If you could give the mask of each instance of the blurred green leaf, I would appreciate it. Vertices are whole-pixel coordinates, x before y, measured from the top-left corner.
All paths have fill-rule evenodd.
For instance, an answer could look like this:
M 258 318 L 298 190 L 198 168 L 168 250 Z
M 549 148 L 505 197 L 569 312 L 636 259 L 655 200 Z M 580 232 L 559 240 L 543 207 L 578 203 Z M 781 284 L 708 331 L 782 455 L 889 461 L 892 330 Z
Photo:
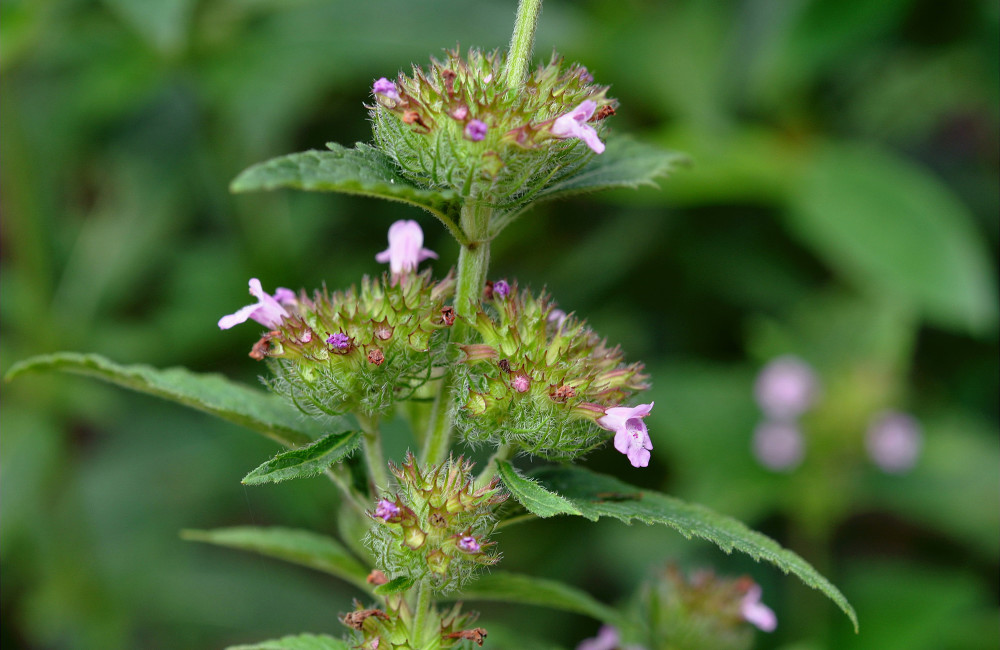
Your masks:
M 866 146 L 829 145 L 821 149 L 793 195 L 789 215 L 792 227 L 829 263 L 866 290 L 874 289 L 909 301 L 929 319 L 946 326 L 978 333 L 987 332 L 997 321 L 996 285 L 988 257 L 968 211 L 933 175 L 889 153 Z
M 498 472 L 505 486 L 520 504 L 528 511 L 540 517 L 545 518 L 561 514 L 581 515 L 582 513 L 570 502 L 559 495 L 548 491 L 541 487 L 537 482 L 518 473 L 510 463 L 503 461 L 497 461 Z
M 315 476 L 349 455 L 359 446 L 362 435 L 360 431 L 350 431 L 342 433 L 331 433 L 306 446 L 281 453 L 253 470 L 242 479 L 242 483 L 248 485 L 257 485 L 269 482 L 275 483 L 296 478 L 306 478 Z
M 195 373 L 183 368 L 156 369 L 145 365 L 119 365 L 99 355 L 64 352 L 39 356 L 17 363 L 6 373 L 5 380 L 10 381 L 23 373 L 55 370 L 93 377 L 130 389 L 176 402 L 246 427 L 289 447 L 310 443 L 316 436 L 329 432 L 330 426 L 340 426 L 339 420 L 332 418 L 322 420 L 305 417 L 276 396 L 231 381 L 220 375 Z
M 406 576 L 400 576 L 388 582 L 375 588 L 374 592 L 378 595 L 382 596 L 386 596 L 406 591 L 412 587 L 415 581 L 412 577 Z
M 230 646 L 225 650 L 349 650 L 350 646 L 342 640 L 326 635 L 303 634 L 296 636 L 289 636 L 274 640 L 270 640 L 254 644 L 234 646 Z
M 158 50 L 165 53 L 174 53 L 183 46 L 189 19 L 196 0 L 158 0 L 154 3 L 143 0 L 104 0 L 109 7 L 117 13 Z
M 798 555 L 783 548 L 773 540 L 748 528 L 741 522 L 697 504 L 690 504 L 665 495 L 631 486 L 612 477 L 594 473 L 580 467 L 550 467 L 534 472 L 533 477 L 538 478 L 542 484 L 572 500 L 586 518 L 595 521 L 602 517 L 613 517 L 627 523 L 637 520 L 647 524 L 663 524 L 675 529 L 687 538 L 694 536 L 713 542 L 728 554 L 734 549 L 748 554 L 756 560 L 766 560 L 784 571 L 793 573 L 808 585 L 824 593 L 840 607 L 858 629 L 858 622 L 854 610 L 840 591 Z
M 536 577 L 498 571 L 482 576 L 468 586 L 453 599 L 462 601 L 481 600 L 536 605 L 582 614 L 613 625 L 619 626 L 623 624 L 624 618 L 620 612 L 599 602 L 588 594 L 572 586 L 556 581 Z
M 247 526 L 205 530 L 185 530 L 180 533 L 183 539 L 250 551 L 322 571 L 342 579 L 367 592 L 372 591 L 366 580 L 368 572 L 355 557 L 333 538 L 309 531 L 278 527 L 267 528 Z
M 460 201 L 458 195 L 450 190 L 430 190 L 417 187 L 398 174 L 392 161 L 383 153 L 366 144 L 358 143 L 352 150 L 335 143 L 328 143 L 329 152 L 312 150 L 278 157 L 252 166 L 239 174 L 229 188 L 236 193 L 284 188 L 290 188 L 311 191 L 332 191 L 398 201 L 423 208 L 441 220 L 457 238 L 462 239 L 453 219 L 459 209 Z

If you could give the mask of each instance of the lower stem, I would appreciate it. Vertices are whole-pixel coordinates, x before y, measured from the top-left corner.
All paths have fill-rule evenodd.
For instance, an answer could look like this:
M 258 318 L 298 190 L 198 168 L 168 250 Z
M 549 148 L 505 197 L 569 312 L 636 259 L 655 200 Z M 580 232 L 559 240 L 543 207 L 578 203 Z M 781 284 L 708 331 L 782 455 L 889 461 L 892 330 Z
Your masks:
M 358 414 L 356 416 L 361 426 L 363 432 L 362 445 L 366 460 L 370 479 L 374 486 L 373 494 L 377 494 L 378 488 L 388 488 L 388 476 L 378 426 L 377 418 L 369 418 Z
M 413 623 L 413 627 L 411 631 L 411 642 L 414 642 L 415 646 L 421 648 L 425 647 L 433 640 L 429 639 L 424 639 L 424 630 L 432 605 L 431 600 L 432 592 L 432 588 L 424 582 L 421 582 L 418 587 L 417 598 Z

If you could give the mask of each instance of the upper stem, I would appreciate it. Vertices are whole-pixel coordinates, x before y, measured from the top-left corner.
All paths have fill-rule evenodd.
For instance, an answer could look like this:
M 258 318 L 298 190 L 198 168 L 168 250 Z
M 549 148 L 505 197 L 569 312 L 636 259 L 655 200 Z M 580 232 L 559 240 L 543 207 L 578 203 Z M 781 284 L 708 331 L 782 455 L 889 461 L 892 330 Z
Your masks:
M 468 320 L 474 319 L 477 313 L 481 294 L 484 287 L 489 264 L 489 253 L 490 249 L 489 228 L 493 210 L 490 206 L 476 198 L 469 198 L 461 210 L 462 229 L 469 236 L 469 243 L 462 246 L 459 254 L 455 307 L 458 316 Z
M 504 82 L 508 90 L 518 92 L 526 79 L 531 55 L 534 43 L 535 32 L 543 0 L 520 0 L 514 29 L 504 71 Z
M 373 494 L 377 495 L 380 488 L 384 489 L 388 487 L 388 474 L 380 437 L 377 418 L 369 418 L 356 413 L 356 415 L 363 432 L 363 451 L 366 458 L 370 479 L 374 485 Z

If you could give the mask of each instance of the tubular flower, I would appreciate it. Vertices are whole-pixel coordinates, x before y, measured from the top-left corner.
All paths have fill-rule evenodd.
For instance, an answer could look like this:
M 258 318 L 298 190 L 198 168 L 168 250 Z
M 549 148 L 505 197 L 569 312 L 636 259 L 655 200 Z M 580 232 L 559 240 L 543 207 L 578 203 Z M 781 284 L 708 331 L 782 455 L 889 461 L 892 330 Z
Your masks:
M 387 98 L 398 102 L 401 98 L 397 91 L 394 83 L 386 78 L 384 76 L 373 83 L 373 94 L 385 96 Z
M 741 616 L 745 620 L 764 632 L 771 632 L 775 630 L 777 626 L 777 620 L 774 611 L 760 601 L 762 590 L 759 585 L 753 584 L 749 589 L 741 601 L 740 608 Z
M 654 402 L 633 407 L 613 407 L 605 409 L 605 415 L 597 420 L 598 425 L 615 433 L 614 443 L 616 450 L 626 455 L 633 466 L 638 468 L 648 466 L 652 447 L 647 428 L 643 420 L 651 411 Z
M 423 247 L 423 233 L 418 223 L 411 220 L 399 220 L 390 226 L 388 234 L 389 247 L 375 256 L 376 261 L 390 264 L 390 269 L 393 275 L 414 271 L 420 262 L 429 258 L 438 258 L 437 253 Z
M 278 328 L 284 319 L 291 315 L 281 304 L 294 304 L 296 295 L 289 289 L 279 287 L 274 296 L 265 293 L 258 278 L 252 278 L 249 282 L 249 293 L 258 299 L 257 303 L 246 306 L 231 314 L 224 316 L 218 322 L 219 329 L 227 329 L 251 319 L 271 329 Z
M 579 138 L 598 155 L 605 150 L 605 145 L 599 138 L 595 129 L 585 123 L 594 115 L 598 104 L 592 100 L 585 100 L 570 112 L 563 115 L 556 119 L 551 128 L 551 133 L 558 138 Z

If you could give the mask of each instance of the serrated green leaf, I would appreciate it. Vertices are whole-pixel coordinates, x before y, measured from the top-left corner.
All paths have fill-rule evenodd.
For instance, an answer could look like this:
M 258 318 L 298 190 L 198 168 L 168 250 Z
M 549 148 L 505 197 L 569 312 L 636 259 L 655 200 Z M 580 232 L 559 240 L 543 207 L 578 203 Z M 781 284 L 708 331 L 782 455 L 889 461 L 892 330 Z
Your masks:
M 606 150 L 601 154 L 591 156 L 581 165 L 570 165 L 559 171 L 535 192 L 529 192 L 510 205 L 500 205 L 491 223 L 491 231 L 496 234 L 534 203 L 540 201 L 570 196 L 576 194 L 616 188 L 637 188 L 643 185 L 655 186 L 656 179 L 667 176 L 678 167 L 688 162 L 687 157 L 677 152 L 670 151 L 626 137 L 608 138 Z
M 663 524 L 675 529 L 687 538 L 697 537 L 713 542 L 728 554 L 737 549 L 759 561 L 764 559 L 787 573 L 793 573 L 808 585 L 824 593 L 840 607 L 858 630 L 858 623 L 855 611 L 838 589 L 798 555 L 782 547 L 772 539 L 750 529 L 735 519 L 715 512 L 705 506 L 687 503 L 672 497 L 632 486 L 612 477 L 595 473 L 579 467 L 550 467 L 531 474 L 544 485 L 574 502 L 586 518 L 595 521 L 602 517 L 612 517 L 627 523 L 637 520 L 647 524 Z
M 237 383 L 217 374 L 198 374 L 184 368 L 157 369 L 146 365 L 120 365 L 99 355 L 66 352 L 34 357 L 16 364 L 6 373 L 5 380 L 9 381 L 24 373 L 55 370 L 93 377 L 127 388 L 173 401 L 217 416 L 228 421 L 245 426 L 286 446 L 291 447 L 310 443 L 313 439 L 331 430 L 344 428 L 343 421 L 338 418 L 308 418 L 275 395 Z
M 541 518 L 545 518 L 561 514 L 581 515 L 582 513 L 570 502 L 561 496 L 543 489 L 537 482 L 518 473 L 512 465 L 505 461 L 497 461 L 499 475 L 507 489 L 525 509 Z
M 289 636 L 278 639 L 245 645 L 229 646 L 225 650 L 348 650 L 352 647 L 342 640 L 326 635 L 303 634 L 295 636 Z
M 407 591 L 412 587 L 415 581 L 412 577 L 406 576 L 400 576 L 388 582 L 375 588 L 374 593 L 380 596 L 386 596 Z
M 269 482 L 275 483 L 296 478 L 306 478 L 318 475 L 353 452 L 359 444 L 362 436 L 361 431 L 349 431 L 341 433 L 331 433 L 305 446 L 280 453 L 255 469 L 242 479 L 242 483 L 248 485 L 257 485 Z
M 998 311 L 996 277 L 986 248 L 968 209 L 932 174 L 888 152 L 869 147 L 831 144 L 820 149 L 795 190 L 788 215 L 793 229 L 829 263 L 864 290 L 873 291 L 878 300 L 888 296 L 904 302 L 939 324 L 977 333 L 990 332 L 997 322 Z
M 289 188 L 311 191 L 329 191 L 361 195 L 406 203 L 426 210 L 441 220 L 457 238 L 461 235 L 453 219 L 460 209 L 461 199 L 455 191 L 425 189 L 416 186 L 399 174 L 391 160 L 377 149 L 359 142 L 352 150 L 335 143 L 328 143 L 329 151 L 312 150 L 278 157 L 252 166 L 239 174 L 229 187 L 235 193 Z
M 615 626 L 622 626 L 624 618 L 620 612 L 598 601 L 582 590 L 567 584 L 553 580 L 518 574 L 498 571 L 482 576 L 468 585 L 454 600 L 481 600 L 536 605 L 586 615 Z
M 182 539 L 207 543 L 254 552 L 322 571 L 342 579 L 367 592 L 372 590 L 366 580 L 368 572 L 356 558 L 335 539 L 311 531 L 277 527 L 267 528 L 248 526 L 206 530 L 185 530 L 181 532 Z

